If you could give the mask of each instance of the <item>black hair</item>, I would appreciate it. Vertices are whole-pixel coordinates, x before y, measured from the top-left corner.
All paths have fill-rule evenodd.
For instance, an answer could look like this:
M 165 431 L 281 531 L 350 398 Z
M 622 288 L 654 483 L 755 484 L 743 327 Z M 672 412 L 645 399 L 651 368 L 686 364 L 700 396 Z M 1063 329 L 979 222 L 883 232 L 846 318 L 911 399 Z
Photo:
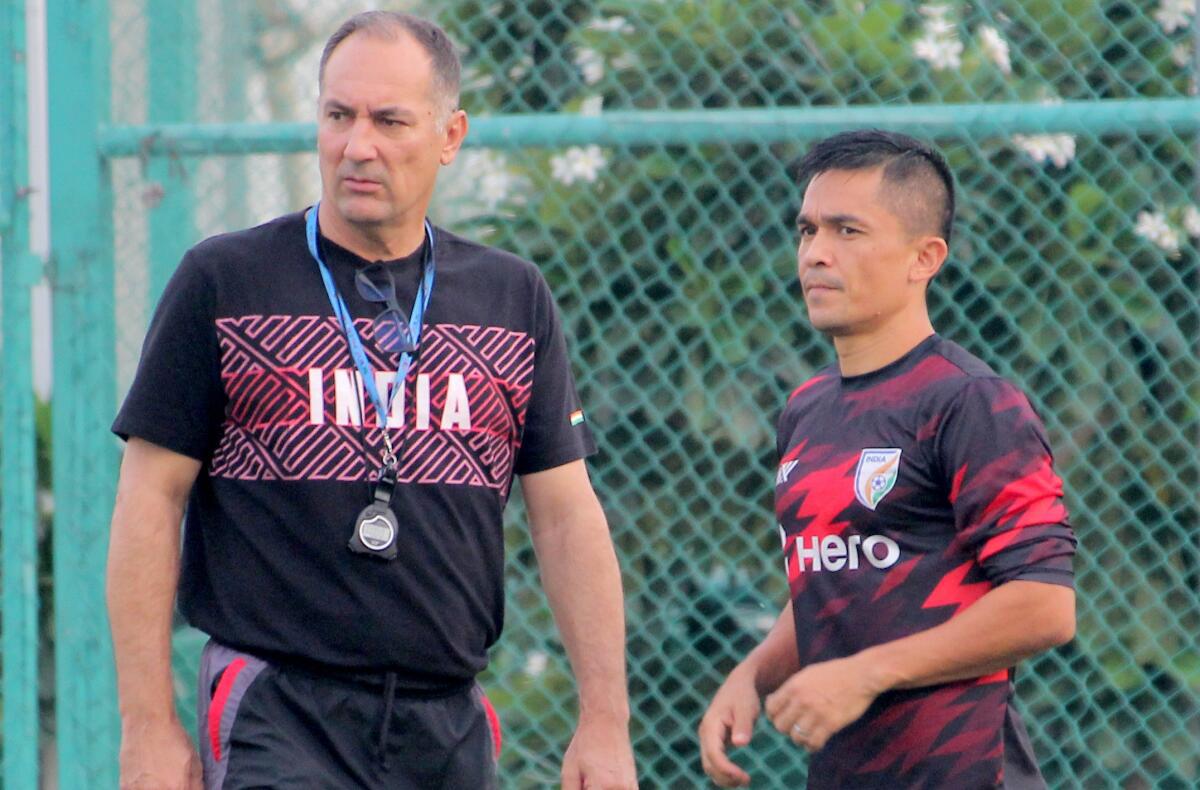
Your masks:
M 383 10 L 375 10 L 355 14 L 342 23 L 327 41 L 321 55 L 318 73 L 318 85 L 322 85 L 327 62 L 337 46 L 354 33 L 362 31 L 375 36 L 395 38 L 397 33 L 403 32 L 413 37 L 431 58 L 435 94 L 445 101 L 449 113 L 458 107 L 461 73 L 461 63 L 456 49 L 444 30 L 435 23 L 410 14 Z
M 928 144 L 907 135 L 876 129 L 863 129 L 839 133 L 817 142 L 805 155 L 798 166 L 798 181 L 803 184 L 822 173 L 833 170 L 862 170 L 883 167 L 883 182 L 906 191 L 905 200 L 895 202 L 901 216 L 919 213 L 924 216 L 915 218 L 919 224 L 931 220 L 949 245 L 955 213 L 955 189 L 953 176 L 943 155 Z M 912 211 L 911 206 L 917 206 L 918 212 Z

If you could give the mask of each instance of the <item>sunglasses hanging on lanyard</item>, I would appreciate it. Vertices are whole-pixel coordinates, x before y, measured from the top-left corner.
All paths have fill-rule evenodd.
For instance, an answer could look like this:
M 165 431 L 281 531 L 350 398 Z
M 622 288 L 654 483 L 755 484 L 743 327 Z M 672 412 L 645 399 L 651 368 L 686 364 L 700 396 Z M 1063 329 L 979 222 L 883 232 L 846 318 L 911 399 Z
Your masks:
M 398 342 L 386 344 L 401 352 L 396 373 L 385 404 L 377 388 L 374 370 L 366 354 L 350 313 L 321 254 L 319 246 L 318 203 L 309 210 L 306 219 L 306 238 L 309 251 L 319 270 L 335 316 L 339 322 L 361 381 L 368 393 L 375 410 L 384 445 L 383 463 L 375 476 L 371 501 L 357 516 L 348 546 L 352 552 L 390 560 L 397 556 L 398 519 L 390 506 L 391 496 L 396 484 L 397 459 L 387 425 L 387 416 L 396 393 L 403 388 L 413 355 L 419 346 L 424 316 L 433 292 L 435 273 L 434 232 L 427 219 L 424 224 L 426 243 L 422 264 L 422 276 L 406 328 L 392 327 Z M 379 299 L 364 293 L 365 298 L 386 303 L 385 315 L 391 313 L 390 321 L 398 321 L 403 312 L 396 305 L 394 287 L 388 293 L 379 289 Z M 356 283 L 361 293 L 365 284 Z

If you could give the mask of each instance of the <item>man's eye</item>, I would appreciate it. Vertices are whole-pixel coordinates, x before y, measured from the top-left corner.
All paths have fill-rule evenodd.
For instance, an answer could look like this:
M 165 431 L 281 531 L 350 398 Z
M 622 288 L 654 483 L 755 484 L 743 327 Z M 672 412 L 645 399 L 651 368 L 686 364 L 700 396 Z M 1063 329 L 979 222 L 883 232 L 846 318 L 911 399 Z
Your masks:
M 331 110 L 327 112 L 327 117 L 331 120 L 335 121 L 339 121 L 346 117 L 346 113 L 342 111 L 338 110 Z
M 860 232 L 858 229 L 846 226 L 839 227 L 839 233 L 844 236 L 855 235 Z

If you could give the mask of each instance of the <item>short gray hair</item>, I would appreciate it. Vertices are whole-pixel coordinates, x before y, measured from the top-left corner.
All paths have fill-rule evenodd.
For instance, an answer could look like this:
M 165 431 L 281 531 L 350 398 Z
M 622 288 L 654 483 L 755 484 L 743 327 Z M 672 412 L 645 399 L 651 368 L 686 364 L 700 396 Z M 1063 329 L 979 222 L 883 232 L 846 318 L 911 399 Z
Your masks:
M 461 73 L 461 63 L 455 47 L 443 29 L 435 23 L 410 14 L 384 10 L 374 10 L 356 14 L 343 22 L 327 41 L 322 52 L 318 74 L 318 86 L 323 88 L 323 79 L 327 63 L 336 47 L 352 34 L 359 32 L 380 38 L 395 40 L 400 32 L 414 38 L 430 57 L 432 64 L 434 95 L 444 100 L 446 115 L 458 108 Z

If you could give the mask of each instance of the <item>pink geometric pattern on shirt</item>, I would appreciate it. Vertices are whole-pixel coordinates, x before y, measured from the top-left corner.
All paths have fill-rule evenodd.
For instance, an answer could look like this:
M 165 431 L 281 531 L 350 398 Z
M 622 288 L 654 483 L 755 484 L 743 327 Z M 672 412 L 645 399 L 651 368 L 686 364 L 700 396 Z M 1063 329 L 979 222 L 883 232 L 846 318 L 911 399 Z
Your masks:
M 221 438 L 211 461 L 212 476 L 248 480 L 364 480 L 381 464 L 383 444 L 374 409 L 367 400 L 364 426 L 336 424 L 335 370 L 354 370 L 345 339 L 333 317 L 299 316 L 249 316 L 217 320 L 223 382 L 228 400 Z M 526 334 L 502 328 L 441 324 L 424 327 L 419 371 L 410 369 L 406 384 L 405 427 L 389 429 L 393 445 L 401 455 L 397 476 L 402 482 L 483 486 L 507 493 L 529 402 L 533 376 L 534 340 Z M 470 409 L 471 429 L 440 429 L 449 374 L 462 375 Z M 430 377 L 429 429 L 415 430 L 415 385 L 417 372 Z M 376 352 L 369 320 L 359 320 L 355 323 L 373 367 L 378 371 L 395 371 L 395 358 Z M 310 423 L 309 370 L 322 369 L 325 424 Z

